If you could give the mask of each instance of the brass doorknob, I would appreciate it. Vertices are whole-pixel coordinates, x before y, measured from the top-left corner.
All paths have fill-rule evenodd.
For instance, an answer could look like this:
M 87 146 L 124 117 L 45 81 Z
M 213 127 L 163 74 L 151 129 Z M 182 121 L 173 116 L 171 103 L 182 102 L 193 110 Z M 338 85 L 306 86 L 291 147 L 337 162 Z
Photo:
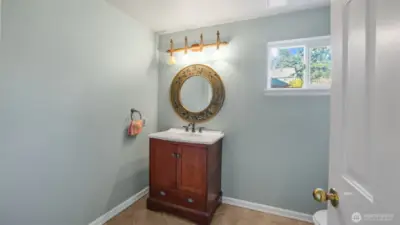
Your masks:
M 314 188 L 313 194 L 314 200 L 318 202 L 323 202 L 330 201 L 331 203 L 335 208 L 338 207 L 339 203 L 339 196 L 335 189 L 331 188 L 328 193 L 322 189 L 320 188 L 316 188 L 315 190 Z

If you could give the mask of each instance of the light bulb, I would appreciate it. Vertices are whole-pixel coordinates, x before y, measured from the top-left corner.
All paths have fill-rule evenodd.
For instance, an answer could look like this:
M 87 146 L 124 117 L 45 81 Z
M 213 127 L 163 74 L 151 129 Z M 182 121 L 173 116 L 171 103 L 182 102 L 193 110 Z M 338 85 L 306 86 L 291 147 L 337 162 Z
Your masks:
M 170 56 L 168 63 L 170 65 L 175 65 L 176 64 L 176 60 L 174 56 Z
M 200 63 L 204 63 L 206 60 L 205 53 L 203 52 L 199 52 L 198 55 L 198 60 Z
M 184 54 L 182 58 L 182 62 L 185 64 L 188 63 L 189 59 L 189 58 L 188 54 Z
M 222 56 L 220 50 L 216 50 L 213 55 L 214 60 L 218 60 L 221 59 Z

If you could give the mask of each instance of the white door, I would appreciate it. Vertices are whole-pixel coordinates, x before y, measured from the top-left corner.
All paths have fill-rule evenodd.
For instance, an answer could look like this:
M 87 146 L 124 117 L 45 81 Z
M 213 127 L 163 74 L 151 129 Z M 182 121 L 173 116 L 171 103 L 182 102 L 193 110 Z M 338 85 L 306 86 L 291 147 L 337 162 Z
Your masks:
M 400 0 L 332 0 L 331 13 L 333 68 L 333 83 L 331 93 L 331 134 L 329 187 L 335 188 L 340 197 L 339 205 L 336 209 L 328 202 L 328 225 L 352 225 L 356 224 L 385 225 L 400 225 L 400 206 L 398 202 L 400 198 Z

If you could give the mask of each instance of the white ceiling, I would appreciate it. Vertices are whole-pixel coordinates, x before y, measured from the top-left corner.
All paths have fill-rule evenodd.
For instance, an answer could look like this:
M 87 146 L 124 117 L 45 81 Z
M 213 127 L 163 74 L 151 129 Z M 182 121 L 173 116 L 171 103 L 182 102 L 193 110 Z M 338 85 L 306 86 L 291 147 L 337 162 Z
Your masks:
M 329 5 L 330 0 L 197 0 L 199 1 L 191 0 L 107 0 L 107 1 L 137 20 L 153 29 L 155 31 L 161 33 L 166 33 L 226 23 L 236 21 L 249 19 L 286 12 Z

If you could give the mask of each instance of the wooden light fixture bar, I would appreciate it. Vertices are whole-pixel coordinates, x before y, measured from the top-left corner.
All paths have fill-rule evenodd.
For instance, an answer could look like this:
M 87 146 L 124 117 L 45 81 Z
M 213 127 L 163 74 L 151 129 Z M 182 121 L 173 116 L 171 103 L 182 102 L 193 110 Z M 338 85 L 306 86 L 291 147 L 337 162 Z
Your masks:
M 199 52 L 203 51 L 204 48 L 212 47 L 216 47 L 217 50 L 219 50 L 220 46 L 225 46 L 229 44 L 228 42 L 221 42 L 220 37 L 220 33 L 221 32 L 217 31 L 217 39 L 216 43 L 208 44 L 204 44 L 203 38 L 203 34 L 201 34 L 200 39 L 200 44 L 197 43 L 193 44 L 189 47 L 188 44 L 188 40 L 186 35 L 185 40 L 185 46 L 184 48 L 180 48 L 174 49 L 174 44 L 172 38 L 170 41 L 170 49 L 166 52 L 170 53 L 170 56 L 172 56 L 174 52 L 181 52 L 183 51 L 186 55 L 188 51 L 189 50 L 193 52 Z

